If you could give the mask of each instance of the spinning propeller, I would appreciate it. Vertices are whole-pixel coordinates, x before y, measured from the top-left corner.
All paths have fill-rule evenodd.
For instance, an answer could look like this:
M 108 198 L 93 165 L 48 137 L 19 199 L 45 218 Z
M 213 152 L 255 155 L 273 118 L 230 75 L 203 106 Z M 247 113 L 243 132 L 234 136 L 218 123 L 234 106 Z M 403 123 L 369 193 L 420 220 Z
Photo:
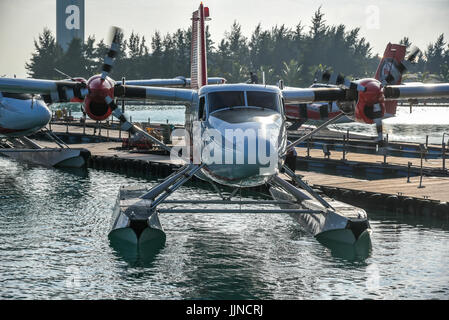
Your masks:
M 380 69 L 377 74 L 378 79 L 372 79 L 370 78 L 358 80 L 351 80 L 340 73 L 330 72 L 330 70 L 319 70 L 315 76 L 316 81 L 340 87 L 347 90 L 347 97 L 358 97 L 351 102 L 341 102 L 337 103 L 341 110 L 346 114 L 350 116 L 354 116 L 356 120 L 370 124 L 375 123 L 379 141 L 383 141 L 383 129 L 382 120 L 385 114 L 385 108 L 386 96 L 383 89 L 388 85 L 400 84 L 402 76 L 414 61 L 420 52 L 418 48 L 414 47 L 406 59 L 399 62 L 393 58 L 385 59 Z

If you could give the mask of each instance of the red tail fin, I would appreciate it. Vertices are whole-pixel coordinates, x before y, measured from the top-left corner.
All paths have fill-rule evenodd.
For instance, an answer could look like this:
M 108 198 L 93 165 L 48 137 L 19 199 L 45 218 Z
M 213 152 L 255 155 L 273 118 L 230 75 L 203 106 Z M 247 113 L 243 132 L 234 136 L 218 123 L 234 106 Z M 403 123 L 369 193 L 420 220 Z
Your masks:
M 209 7 L 203 7 L 203 4 L 201 2 L 199 9 L 193 13 L 192 20 L 192 30 L 191 53 L 191 87 L 198 89 L 207 84 L 207 69 L 206 46 L 205 25 L 205 21 L 209 16 Z
M 395 85 L 401 83 L 402 79 L 403 66 L 402 63 L 405 57 L 406 51 L 406 46 L 395 44 L 388 43 L 388 44 L 385 50 L 384 55 L 377 69 L 375 77 L 378 80 L 384 85 L 389 84 Z M 395 115 L 397 105 L 397 101 L 386 101 L 385 103 L 386 113 L 390 115 Z

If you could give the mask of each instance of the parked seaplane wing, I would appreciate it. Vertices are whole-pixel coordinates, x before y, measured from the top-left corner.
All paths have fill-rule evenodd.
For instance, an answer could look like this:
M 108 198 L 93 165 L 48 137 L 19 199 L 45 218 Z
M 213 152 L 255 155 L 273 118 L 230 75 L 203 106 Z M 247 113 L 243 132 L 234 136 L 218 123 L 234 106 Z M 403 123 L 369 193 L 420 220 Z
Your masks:
M 282 91 L 284 99 L 286 103 L 307 103 L 320 102 L 343 101 L 357 101 L 361 97 L 369 94 L 378 99 L 383 98 L 387 100 L 430 99 L 441 98 L 449 98 L 449 83 L 423 84 L 393 85 L 388 85 L 383 87 L 374 79 L 363 79 L 352 83 L 350 88 L 331 87 L 327 88 L 303 88 L 285 87 Z M 364 85 L 371 84 L 369 88 Z M 373 84 L 378 84 L 375 87 L 371 86 Z
M 419 84 L 397 85 L 392 85 L 384 87 L 384 94 L 386 100 L 397 100 L 420 99 L 424 99 L 445 98 L 449 97 L 449 83 L 439 83 L 437 84 Z
M 305 88 L 285 87 L 282 91 L 283 96 L 285 103 L 293 104 L 306 103 L 320 102 L 341 101 L 347 101 L 346 93 L 346 89 L 336 87 L 332 88 Z
M 0 91 L 14 93 L 25 93 L 34 94 L 49 95 L 53 102 L 58 102 L 69 101 L 74 98 L 87 94 L 87 89 L 84 83 L 75 81 L 59 80 L 29 79 L 9 78 L 0 78 Z
M 116 85 L 114 88 L 114 96 L 120 99 L 141 100 L 174 101 L 178 101 L 188 103 L 192 103 L 197 93 L 197 90 L 192 89 L 174 88 L 170 88 L 153 86 L 133 85 Z
M 349 87 L 313 88 L 286 88 L 282 90 L 283 97 L 286 104 L 324 102 L 336 101 L 338 106 L 343 113 L 356 121 L 369 124 L 376 124 L 378 139 L 382 141 L 382 120 L 386 111 L 386 102 L 391 101 L 414 99 L 424 99 L 449 98 L 449 83 L 404 85 L 384 85 L 377 79 L 368 78 L 350 82 Z
M 49 96 L 52 102 L 64 102 L 73 101 L 73 99 L 82 99 L 89 94 L 89 91 L 86 80 L 79 78 L 80 81 L 62 80 L 29 79 L 7 78 L 0 78 L 0 91 L 14 93 L 18 93 L 39 94 Z M 125 82 L 127 87 L 132 91 L 132 88 L 138 86 L 148 87 L 175 88 L 189 88 L 191 84 L 191 78 L 177 77 L 176 78 L 166 79 L 129 80 Z M 226 82 L 225 78 L 217 77 L 208 77 L 208 84 L 222 84 Z M 114 82 L 114 86 L 119 88 L 117 90 L 119 93 L 122 86 L 122 81 Z M 134 92 L 138 92 L 141 96 L 143 91 L 134 88 Z M 179 100 L 174 94 L 175 101 Z M 147 97 L 135 97 L 144 99 Z
M 124 83 L 128 85 L 141 86 L 146 86 L 169 87 L 191 87 L 191 78 L 177 77 L 172 79 L 159 79 L 137 80 L 128 80 Z M 222 84 L 226 83 L 226 79 L 219 77 L 208 77 L 208 84 Z M 120 85 L 123 83 L 119 80 L 116 85 Z

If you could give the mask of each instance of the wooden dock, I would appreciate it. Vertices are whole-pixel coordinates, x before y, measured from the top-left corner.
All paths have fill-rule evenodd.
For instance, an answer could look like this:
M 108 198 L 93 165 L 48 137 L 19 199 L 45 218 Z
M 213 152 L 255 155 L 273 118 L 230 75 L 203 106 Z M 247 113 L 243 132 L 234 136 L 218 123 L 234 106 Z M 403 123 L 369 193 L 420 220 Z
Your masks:
M 381 154 L 346 153 L 343 161 L 343 152 L 334 150 L 327 156 L 320 149 L 309 149 L 301 147 L 296 148 L 298 156 L 296 164 L 301 166 L 308 165 L 306 169 L 301 168 L 295 172 L 303 176 L 305 180 L 315 188 L 329 196 L 346 202 L 364 207 L 368 205 L 394 212 L 422 214 L 430 214 L 449 219 L 449 176 L 447 170 L 442 170 L 442 159 L 423 159 L 423 176 L 420 189 L 420 177 L 415 175 L 420 172 L 421 159 L 392 156 L 385 157 Z M 69 144 L 72 148 L 86 148 L 92 153 L 88 166 L 98 169 L 118 171 L 131 169 L 140 172 L 142 176 L 167 175 L 180 166 L 183 162 L 170 160 L 168 155 L 145 153 L 121 149 L 122 144 L 119 137 L 127 137 L 127 132 L 119 134 L 118 130 L 108 130 L 102 129 L 101 134 L 102 142 Z M 81 126 L 68 126 L 69 135 L 82 135 L 84 131 L 87 138 L 99 137 L 98 128 L 94 134 L 93 127 L 85 129 Z M 368 170 L 375 170 L 379 175 L 376 179 L 356 178 L 349 169 L 357 170 L 362 167 Z M 414 175 L 410 175 L 409 182 L 407 176 L 393 178 L 389 177 L 382 178 L 382 174 L 387 172 L 407 171 L 409 162 Z M 67 130 L 67 125 L 52 125 L 53 132 L 64 134 Z M 39 144 L 46 147 L 56 147 L 56 143 L 38 140 Z M 341 172 L 330 174 L 325 171 L 330 167 L 336 167 Z
M 410 161 L 413 167 L 420 167 L 421 159 L 412 157 L 385 156 L 381 154 L 369 154 L 346 152 L 344 161 L 348 163 L 374 164 L 378 164 L 382 165 L 385 164 L 404 167 L 407 167 Z M 331 151 L 328 158 L 322 150 L 314 149 L 309 149 L 309 155 L 311 160 L 320 161 L 325 160 L 342 161 L 343 157 L 343 151 Z M 423 168 L 428 169 L 433 169 L 442 170 L 443 166 L 443 159 L 427 159 L 423 156 Z M 296 148 L 297 155 L 306 159 L 307 155 L 307 148 Z
M 373 180 L 366 180 L 339 176 L 307 171 L 301 171 L 297 170 L 296 173 L 304 177 L 303 179 L 316 187 L 325 187 L 336 188 L 361 192 L 384 194 L 438 201 L 441 202 L 449 202 L 449 177 L 430 177 L 424 176 L 422 180 L 420 189 L 420 177 L 411 177 L 409 183 L 407 177 Z

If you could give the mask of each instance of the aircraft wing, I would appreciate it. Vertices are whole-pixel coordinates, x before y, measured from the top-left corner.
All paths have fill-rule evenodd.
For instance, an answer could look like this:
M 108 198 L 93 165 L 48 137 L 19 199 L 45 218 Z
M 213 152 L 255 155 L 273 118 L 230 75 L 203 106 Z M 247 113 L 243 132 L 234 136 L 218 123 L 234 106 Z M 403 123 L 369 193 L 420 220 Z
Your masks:
M 317 102 L 340 101 L 345 101 L 350 100 L 347 94 L 348 90 L 341 88 L 337 87 L 331 88 L 305 88 L 285 87 L 282 91 L 283 97 L 286 103 L 291 104 L 296 104 Z
M 130 85 L 126 84 L 127 85 L 116 85 L 114 89 L 114 95 L 119 99 L 142 100 L 172 101 L 179 101 L 189 103 L 191 103 L 197 93 L 196 90 L 191 89 L 171 88 L 158 87 L 146 86 Z
M 33 79 L 5 78 L 0 78 L 0 91 L 4 92 L 37 94 L 48 95 L 51 97 L 53 102 L 66 101 L 70 101 L 72 98 L 86 95 L 88 91 L 84 83 L 80 82 L 64 80 L 55 80 Z
M 126 85 L 141 86 L 146 86 L 169 87 L 190 87 L 191 83 L 191 78 L 178 77 L 170 79 L 158 79 L 136 80 L 126 80 L 125 83 Z M 225 78 L 217 77 L 208 77 L 208 84 L 222 84 L 226 82 Z M 122 85 L 122 81 L 117 81 L 115 84 Z
M 387 100 L 406 100 L 415 98 L 422 99 L 449 98 L 449 83 L 424 84 L 402 85 L 387 85 L 383 87 L 370 86 L 367 90 L 366 83 L 360 83 L 352 82 L 349 88 L 340 87 L 314 88 L 301 88 L 287 87 L 282 90 L 283 97 L 286 103 L 294 104 L 320 102 L 343 101 L 352 101 L 357 102 L 362 97 L 366 100 L 365 95 L 382 96 Z
M 449 98 L 449 83 L 438 83 L 434 84 L 421 84 L 399 85 L 393 85 L 385 86 L 384 91 L 385 99 L 390 100 L 397 100 L 420 99 Z

